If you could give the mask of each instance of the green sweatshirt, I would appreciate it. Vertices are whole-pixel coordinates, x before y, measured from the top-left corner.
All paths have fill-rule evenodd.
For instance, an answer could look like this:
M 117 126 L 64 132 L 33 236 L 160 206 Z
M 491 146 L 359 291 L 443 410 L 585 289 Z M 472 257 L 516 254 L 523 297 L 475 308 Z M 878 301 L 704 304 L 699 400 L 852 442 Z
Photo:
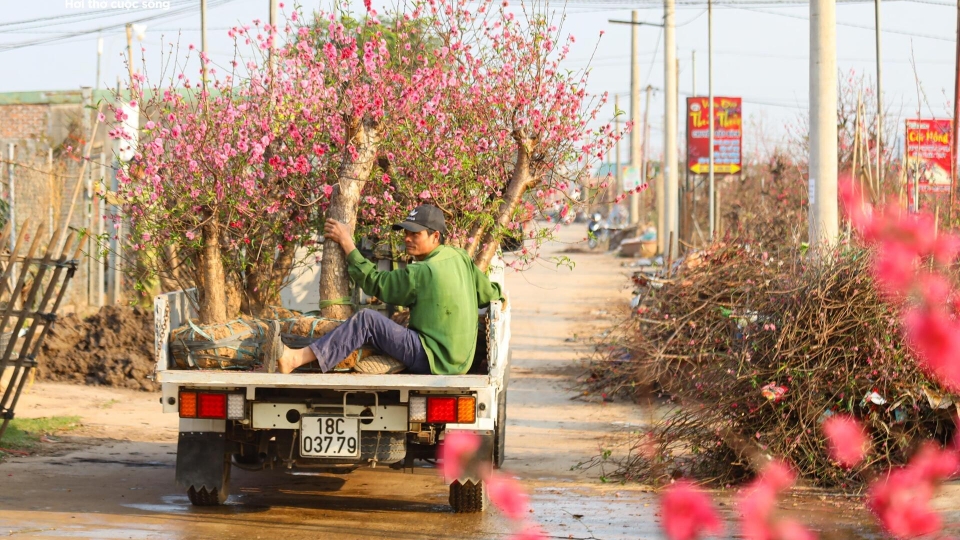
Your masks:
M 354 250 L 347 256 L 349 276 L 367 293 L 393 305 L 410 307 L 409 328 L 418 331 L 433 374 L 463 374 L 469 370 L 475 353 L 478 328 L 477 309 L 503 297 L 499 284 L 490 282 L 486 275 L 479 270 L 465 251 L 454 247 L 440 245 L 422 261 L 391 271 L 378 271 L 375 264 L 363 257 L 358 250 Z

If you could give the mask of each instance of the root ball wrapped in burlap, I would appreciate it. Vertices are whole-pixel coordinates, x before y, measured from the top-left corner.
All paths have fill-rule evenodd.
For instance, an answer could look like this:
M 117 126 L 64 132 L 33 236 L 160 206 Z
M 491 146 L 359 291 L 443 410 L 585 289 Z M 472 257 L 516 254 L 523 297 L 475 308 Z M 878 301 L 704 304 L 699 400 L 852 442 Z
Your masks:
M 239 319 L 223 324 L 199 326 L 192 322 L 171 332 L 170 341 L 170 354 L 177 368 L 184 369 L 252 369 L 262 364 L 262 349 L 270 319 Z M 274 315 L 280 315 L 281 339 L 285 346 L 295 349 L 306 347 L 341 324 L 342 321 L 309 315 L 305 316 L 293 311 L 280 308 L 271 308 Z M 348 370 L 354 368 L 358 360 L 377 354 L 373 348 L 363 347 L 349 355 L 336 366 L 335 370 Z M 308 370 L 318 367 L 315 363 L 304 367 Z
M 249 369 L 261 363 L 262 349 L 266 334 L 268 321 L 252 319 L 239 319 L 222 324 L 199 326 L 192 322 L 171 332 L 169 349 L 173 361 L 178 368 L 185 369 Z

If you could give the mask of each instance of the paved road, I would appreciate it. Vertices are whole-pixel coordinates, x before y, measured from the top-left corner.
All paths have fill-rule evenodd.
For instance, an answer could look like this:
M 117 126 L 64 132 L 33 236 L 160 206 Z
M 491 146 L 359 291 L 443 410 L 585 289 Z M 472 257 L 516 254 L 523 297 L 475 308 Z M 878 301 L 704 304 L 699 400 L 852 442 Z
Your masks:
M 14 459 L 0 465 L 0 535 L 29 538 L 178 539 L 201 538 L 450 538 L 509 538 L 514 525 L 494 511 L 482 515 L 453 515 L 446 503 L 447 489 L 430 468 L 417 469 L 414 474 L 367 469 L 346 475 L 274 472 L 254 473 L 234 469 L 230 501 L 221 508 L 201 509 L 191 507 L 181 489 L 173 484 L 176 443 L 176 417 L 161 414 L 156 395 L 58 384 L 36 384 L 17 407 L 20 417 L 79 414 L 85 423 L 79 438 L 46 445 L 55 455 Z M 572 254 L 577 266 L 573 271 L 544 262 L 521 274 L 507 274 L 513 309 L 513 366 L 509 399 L 509 421 L 505 469 L 519 478 L 532 497 L 532 519 L 539 521 L 551 536 L 562 538 L 657 538 L 654 497 L 638 487 L 600 484 L 595 473 L 571 471 L 572 466 L 598 453 L 604 438 L 641 419 L 640 411 L 625 404 L 572 401 L 575 391 L 570 388 L 583 349 L 571 337 L 595 334 L 609 321 L 603 313 L 627 302 L 628 294 L 618 261 L 604 254 Z M 583 236 L 578 224 L 560 231 L 563 242 L 549 246 L 547 252 L 556 256 Z

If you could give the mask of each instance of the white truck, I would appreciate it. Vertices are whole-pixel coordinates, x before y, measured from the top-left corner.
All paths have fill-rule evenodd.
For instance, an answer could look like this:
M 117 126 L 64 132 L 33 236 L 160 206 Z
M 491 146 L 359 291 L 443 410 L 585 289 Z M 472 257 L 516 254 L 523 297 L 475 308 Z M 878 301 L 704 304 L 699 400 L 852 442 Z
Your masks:
M 486 495 L 477 463 L 487 462 L 499 467 L 504 458 L 507 389 L 509 369 L 510 308 L 497 301 L 478 313 L 479 335 L 477 353 L 469 375 L 436 375 L 336 373 L 269 374 L 247 371 L 175 369 L 168 349 L 170 332 L 197 316 L 184 291 L 159 295 L 155 299 L 155 327 L 156 379 L 162 383 L 162 411 L 180 416 L 175 481 L 185 489 L 193 506 L 221 505 L 228 497 L 231 468 L 258 470 L 283 467 L 352 471 L 358 467 L 412 469 L 416 459 L 436 460 L 437 449 L 446 434 L 456 430 L 478 433 L 482 442 L 477 461 L 459 478 L 449 478 L 449 500 L 454 512 L 480 512 L 486 508 Z M 496 269 L 490 278 L 504 286 L 502 268 Z

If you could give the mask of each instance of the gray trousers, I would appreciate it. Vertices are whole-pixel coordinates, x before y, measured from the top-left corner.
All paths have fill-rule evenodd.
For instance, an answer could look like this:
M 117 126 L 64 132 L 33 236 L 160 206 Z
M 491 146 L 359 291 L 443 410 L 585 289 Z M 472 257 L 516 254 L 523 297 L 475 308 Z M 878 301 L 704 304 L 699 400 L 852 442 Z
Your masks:
M 321 371 L 325 373 L 331 370 L 352 352 L 365 345 L 370 346 L 395 359 L 407 366 L 407 372 L 415 374 L 431 374 L 430 366 L 418 333 L 399 324 L 371 309 L 364 309 L 353 315 L 333 330 L 312 343 L 310 347 L 318 359 Z

